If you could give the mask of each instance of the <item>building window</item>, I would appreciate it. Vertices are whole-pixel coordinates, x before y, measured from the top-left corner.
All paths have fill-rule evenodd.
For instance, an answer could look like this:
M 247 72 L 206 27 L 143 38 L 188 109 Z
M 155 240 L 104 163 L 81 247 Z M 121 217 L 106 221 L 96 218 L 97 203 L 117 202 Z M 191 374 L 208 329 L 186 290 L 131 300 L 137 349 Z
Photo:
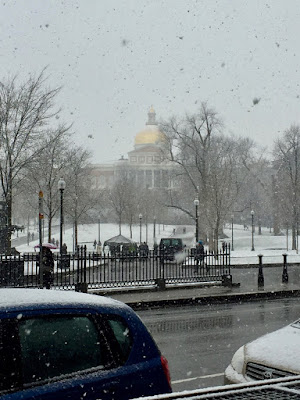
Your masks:
M 143 170 L 139 170 L 138 172 L 137 170 L 137 184 L 141 187 L 145 187 L 144 171 Z
M 130 170 L 128 176 L 131 183 L 136 184 L 136 171 Z
M 137 161 L 137 157 L 135 156 L 131 156 L 130 158 L 130 162 L 136 163 L 135 162 Z
M 153 161 L 153 156 L 147 156 L 147 163 L 152 163 Z
M 143 156 L 139 156 L 138 159 L 139 163 L 144 163 L 145 161 L 145 157 Z
M 152 170 L 147 170 L 146 173 L 146 187 L 151 188 L 152 186 Z
M 161 172 L 160 170 L 158 171 L 154 171 L 154 187 L 158 188 L 161 187 Z
M 169 187 L 169 182 L 168 171 L 164 170 L 162 172 L 162 183 L 161 181 L 162 187 L 166 188 Z
M 158 163 L 161 161 L 161 157 L 159 156 L 154 156 L 154 160 L 157 164 Z

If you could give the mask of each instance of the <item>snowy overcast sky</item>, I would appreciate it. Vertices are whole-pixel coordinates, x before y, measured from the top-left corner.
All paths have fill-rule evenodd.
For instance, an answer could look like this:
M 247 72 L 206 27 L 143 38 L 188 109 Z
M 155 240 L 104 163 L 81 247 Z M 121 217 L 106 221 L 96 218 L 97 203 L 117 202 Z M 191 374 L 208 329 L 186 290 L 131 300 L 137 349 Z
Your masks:
M 248 0 L 219 0 L 152 0 L 118 0 L 52 1 L 48 0 L 0 1 L 0 79 L 18 73 L 25 77 L 29 72 L 38 73 L 47 65 L 51 86 L 63 86 L 57 104 L 63 107 L 62 119 L 68 123 L 73 122 L 77 143 L 86 145 L 93 153 L 93 162 L 99 163 L 112 161 L 132 150 L 136 133 L 144 129 L 148 110 L 153 105 L 159 118 L 166 119 L 175 114 L 182 116 L 187 112 L 196 112 L 201 101 L 206 101 L 218 111 L 224 123 L 226 133 L 250 137 L 270 150 L 274 139 L 293 123 L 300 123 L 300 52 L 299 48 L 300 26 L 300 0 Z M 258 105 L 253 105 L 253 98 L 260 98 Z

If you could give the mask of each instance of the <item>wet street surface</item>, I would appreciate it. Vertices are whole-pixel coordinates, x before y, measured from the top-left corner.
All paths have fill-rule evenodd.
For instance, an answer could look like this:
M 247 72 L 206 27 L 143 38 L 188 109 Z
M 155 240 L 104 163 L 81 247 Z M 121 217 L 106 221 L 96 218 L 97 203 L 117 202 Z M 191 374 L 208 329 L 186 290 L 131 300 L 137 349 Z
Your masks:
M 168 358 L 171 374 L 173 391 L 179 391 L 219 385 L 223 385 L 223 374 L 235 351 L 242 345 L 264 334 L 280 328 L 295 320 L 300 318 L 300 300 L 294 298 L 281 300 L 267 300 L 242 304 L 191 306 L 154 310 L 140 311 L 138 314 L 151 332 L 162 352 Z

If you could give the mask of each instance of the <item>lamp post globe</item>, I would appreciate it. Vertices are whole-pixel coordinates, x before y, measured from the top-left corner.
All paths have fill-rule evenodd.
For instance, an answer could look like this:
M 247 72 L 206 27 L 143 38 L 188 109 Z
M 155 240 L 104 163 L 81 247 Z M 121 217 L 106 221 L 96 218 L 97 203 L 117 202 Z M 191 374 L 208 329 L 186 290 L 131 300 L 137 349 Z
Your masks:
M 195 226 L 196 224 L 195 229 L 196 227 L 195 231 L 195 235 L 196 243 L 198 242 L 199 238 L 198 221 L 198 212 L 199 200 L 197 197 L 194 201 L 195 209 Z
M 100 226 L 101 222 L 100 216 L 99 214 L 98 221 L 98 245 L 102 244 L 101 243 L 100 237 L 100 233 L 101 225 Z
M 65 189 L 66 185 L 66 184 L 63 178 L 60 178 L 58 182 L 58 189 L 60 192 L 60 255 L 62 254 L 63 238 L 63 225 L 64 221 L 63 210 L 63 193 Z

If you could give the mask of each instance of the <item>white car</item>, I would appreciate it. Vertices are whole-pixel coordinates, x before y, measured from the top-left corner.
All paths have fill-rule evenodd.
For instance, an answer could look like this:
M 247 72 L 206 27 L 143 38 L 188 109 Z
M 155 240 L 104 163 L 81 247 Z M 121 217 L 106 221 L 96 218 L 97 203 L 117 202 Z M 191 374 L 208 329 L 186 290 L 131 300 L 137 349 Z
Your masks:
M 244 383 L 259 380 L 280 378 L 293 375 L 300 375 L 300 369 L 299 353 L 300 343 L 300 319 L 289 325 L 276 331 L 265 335 L 239 348 L 234 355 L 230 364 L 225 371 L 225 384 Z

